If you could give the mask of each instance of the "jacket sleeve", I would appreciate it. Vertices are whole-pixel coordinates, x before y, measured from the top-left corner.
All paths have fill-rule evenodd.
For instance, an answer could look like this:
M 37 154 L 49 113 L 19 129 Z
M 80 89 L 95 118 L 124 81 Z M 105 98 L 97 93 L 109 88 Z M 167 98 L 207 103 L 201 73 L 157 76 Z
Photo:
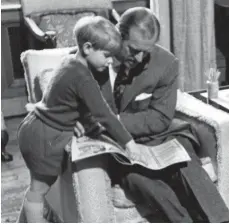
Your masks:
M 167 67 L 162 75 L 162 77 L 159 82 L 155 89 L 153 90 L 151 99 L 149 105 L 143 111 L 139 111 L 135 113 L 130 113 L 126 112 L 120 113 L 120 118 L 122 122 L 130 133 L 131 133 L 134 138 L 145 136 L 155 135 L 161 133 L 166 130 L 169 126 L 174 115 L 175 111 L 176 104 L 177 98 L 177 86 L 178 66 L 178 62 L 175 58 Z
M 103 125 L 114 139 L 123 146 L 132 139 L 132 138 L 130 134 L 118 119 L 116 116 L 112 111 L 105 100 L 100 90 L 98 85 L 95 80 L 87 80 L 82 83 L 82 81 L 78 86 L 78 94 L 96 120 L 97 121 Z

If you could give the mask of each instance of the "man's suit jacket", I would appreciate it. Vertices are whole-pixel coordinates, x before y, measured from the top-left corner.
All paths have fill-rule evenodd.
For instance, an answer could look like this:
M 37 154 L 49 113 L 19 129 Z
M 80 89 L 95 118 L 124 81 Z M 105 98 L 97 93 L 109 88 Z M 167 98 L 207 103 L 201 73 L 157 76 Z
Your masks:
M 174 119 L 177 96 L 178 61 L 172 53 L 158 45 L 155 45 L 155 47 L 151 53 L 136 67 L 130 71 L 130 75 L 133 76 L 132 82 L 126 85 L 121 101 L 120 111 L 118 112 L 114 102 L 114 98 L 112 95 L 111 85 L 108 79 L 101 84 L 101 89 L 105 98 L 110 106 L 115 112 L 120 114 L 120 119 L 127 129 L 138 142 L 146 143 L 152 140 L 155 140 L 153 144 L 158 144 L 162 142 L 164 138 L 173 133 L 174 135 L 179 134 L 184 135 L 192 139 L 196 142 L 198 142 L 195 136 L 194 136 L 186 129 L 191 129 L 189 124 L 178 119 Z M 107 73 L 104 77 L 108 77 Z
M 201 167 L 200 161 L 193 149 L 191 142 L 199 149 L 199 141 L 196 132 L 189 123 L 175 117 L 175 111 L 177 95 L 178 61 L 172 54 L 158 45 L 156 45 L 152 53 L 146 58 L 144 62 L 140 64 L 130 72 L 134 75 L 133 81 L 126 85 L 121 101 L 120 111 L 117 111 L 112 94 L 111 86 L 109 80 L 105 81 L 101 88 L 104 96 L 110 106 L 115 112 L 120 114 L 121 121 L 127 129 L 133 136 L 136 142 L 149 145 L 156 145 L 172 138 L 176 137 L 185 148 L 193 160 L 187 164 L 187 167 L 180 167 L 182 178 L 184 178 L 205 214 L 211 222 L 216 222 L 219 220 L 227 220 L 228 216 L 227 212 L 228 210 L 222 200 L 217 190 L 205 171 Z M 208 197 L 211 193 L 211 198 Z M 104 77 L 108 76 L 107 73 Z

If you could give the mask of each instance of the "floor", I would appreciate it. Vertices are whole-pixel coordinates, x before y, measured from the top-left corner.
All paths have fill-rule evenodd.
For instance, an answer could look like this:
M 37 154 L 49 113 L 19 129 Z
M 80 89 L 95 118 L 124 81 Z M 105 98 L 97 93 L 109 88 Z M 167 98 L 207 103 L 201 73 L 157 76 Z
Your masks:
M 7 163 L 1 163 L 1 223 L 11 222 L 15 222 L 18 216 L 23 198 L 24 192 L 28 186 L 29 182 L 29 174 L 22 157 L 18 147 L 17 140 L 17 129 L 21 120 L 24 118 L 22 117 L 18 117 L 14 118 L 8 119 L 5 120 L 7 128 L 9 135 L 9 141 L 7 145 L 6 150 L 14 156 L 14 161 Z

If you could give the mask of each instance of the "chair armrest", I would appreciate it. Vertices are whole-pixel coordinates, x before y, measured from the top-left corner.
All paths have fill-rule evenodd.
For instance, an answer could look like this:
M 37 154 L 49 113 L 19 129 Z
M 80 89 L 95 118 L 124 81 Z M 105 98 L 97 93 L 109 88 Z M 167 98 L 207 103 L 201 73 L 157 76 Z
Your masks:
M 25 19 L 25 23 L 26 25 L 30 30 L 36 38 L 43 42 L 45 42 L 45 32 L 42 31 L 37 25 L 34 20 L 28 17 L 23 18 Z
M 32 18 L 28 17 L 24 17 L 26 26 L 27 26 L 34 36 L 40 41 L 45 43 L 46 44 L 50 45 L 50 47 L 56 47 L 56 32 L 54 31 L 47 31 L 45 32 L 40 29 Z
M 46 196 L 47 202 L 54 212 L 54 213 L 59 215 L 59 220 L 69 223 L 73 222 L 100 223 L 110 223 L 115 221 L 112 197 L 111 181 L 106 171 L 108 161 L 106 156 L 97 156 L 90 158 L 74 163 L 73 164 L 69 158 L 67 168 L 65 172 L 59 177 L 57 181 L 52 187 Z
M 222 126 L 226 128 L 229 124 L 229 114 L 221 110 L 217 109 L 212 106 L 205 103 L 197 99 L 189 94 L 184 92 L 178 91 L 177 103 L 176 107 L 176 111 L 185 114 L 205 123 L 209 125 L 214 128 L 216 132 L 218 128 L 219 130 Z M 216 133 L 216 134 L 220 134 L 220 133 Z
M 216 138 L 217 153 L 218 183 L 218 188 L 226 203 L 229 208 L 229 168 L 228 170 L 229 164 L 229 149 L 228 151 L 229 144 L 229 140 L 228 136 L 229 130 L 229 114 L 221 110 L 217 109 L 212 106 L 207 104 L 184 92 L 178 91 L 178 98 L 176 107 L 176 111 L 180 112 L 189 116 L 197 120 L 205 123 L 212 127 L 214 130 Z
M 211 148 L 214 146 L 209 144 L 206 138 L 210 138 L 212 140 L 211 143 L 215 138 L 215 146 L 218 152 L 220 147 L 226 147 L 226 144 L 229 144 L 229 140 L 221 142 L 223 136 L 224 139 L 224 133 L 227 129 L 229 125 L 229 116 L 228 114 L 205 103 L 197 99 L 189 94 L 184 92 L 178 91 L 178 95 L 176 109 L 176 116 L 185 120 L 193 124 L 196 128 L 201 145 L 207 145 L 207 150 L 211 150 L 210 155 L 212 159 L 217 159 L 212 156 L 216 153 Z

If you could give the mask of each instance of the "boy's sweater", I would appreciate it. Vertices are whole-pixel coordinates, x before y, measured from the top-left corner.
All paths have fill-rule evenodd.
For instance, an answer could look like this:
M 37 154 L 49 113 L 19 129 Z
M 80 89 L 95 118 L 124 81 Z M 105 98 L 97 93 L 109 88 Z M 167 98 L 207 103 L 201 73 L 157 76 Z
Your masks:
M 98 83 L 94 78 L 90 70 L 77 60 L 75 55 L 67 55 L 63 60 L 59 67 L 54 71 L 55 73 L 52 78 L 44 93 L 42 100 L 35 105 L 35 113 L 42 121 L 54 128 L 65 131 L 72 131 L 77 121 L 81 122 L 84 116 L 91 113 L 96 120 L 98 122 L 102 124 L 113 138 L 119 142 L 122 146 L 132 139 L 132 138 L 123 125 L 118 120 L 107 104 L 102 95 Z

